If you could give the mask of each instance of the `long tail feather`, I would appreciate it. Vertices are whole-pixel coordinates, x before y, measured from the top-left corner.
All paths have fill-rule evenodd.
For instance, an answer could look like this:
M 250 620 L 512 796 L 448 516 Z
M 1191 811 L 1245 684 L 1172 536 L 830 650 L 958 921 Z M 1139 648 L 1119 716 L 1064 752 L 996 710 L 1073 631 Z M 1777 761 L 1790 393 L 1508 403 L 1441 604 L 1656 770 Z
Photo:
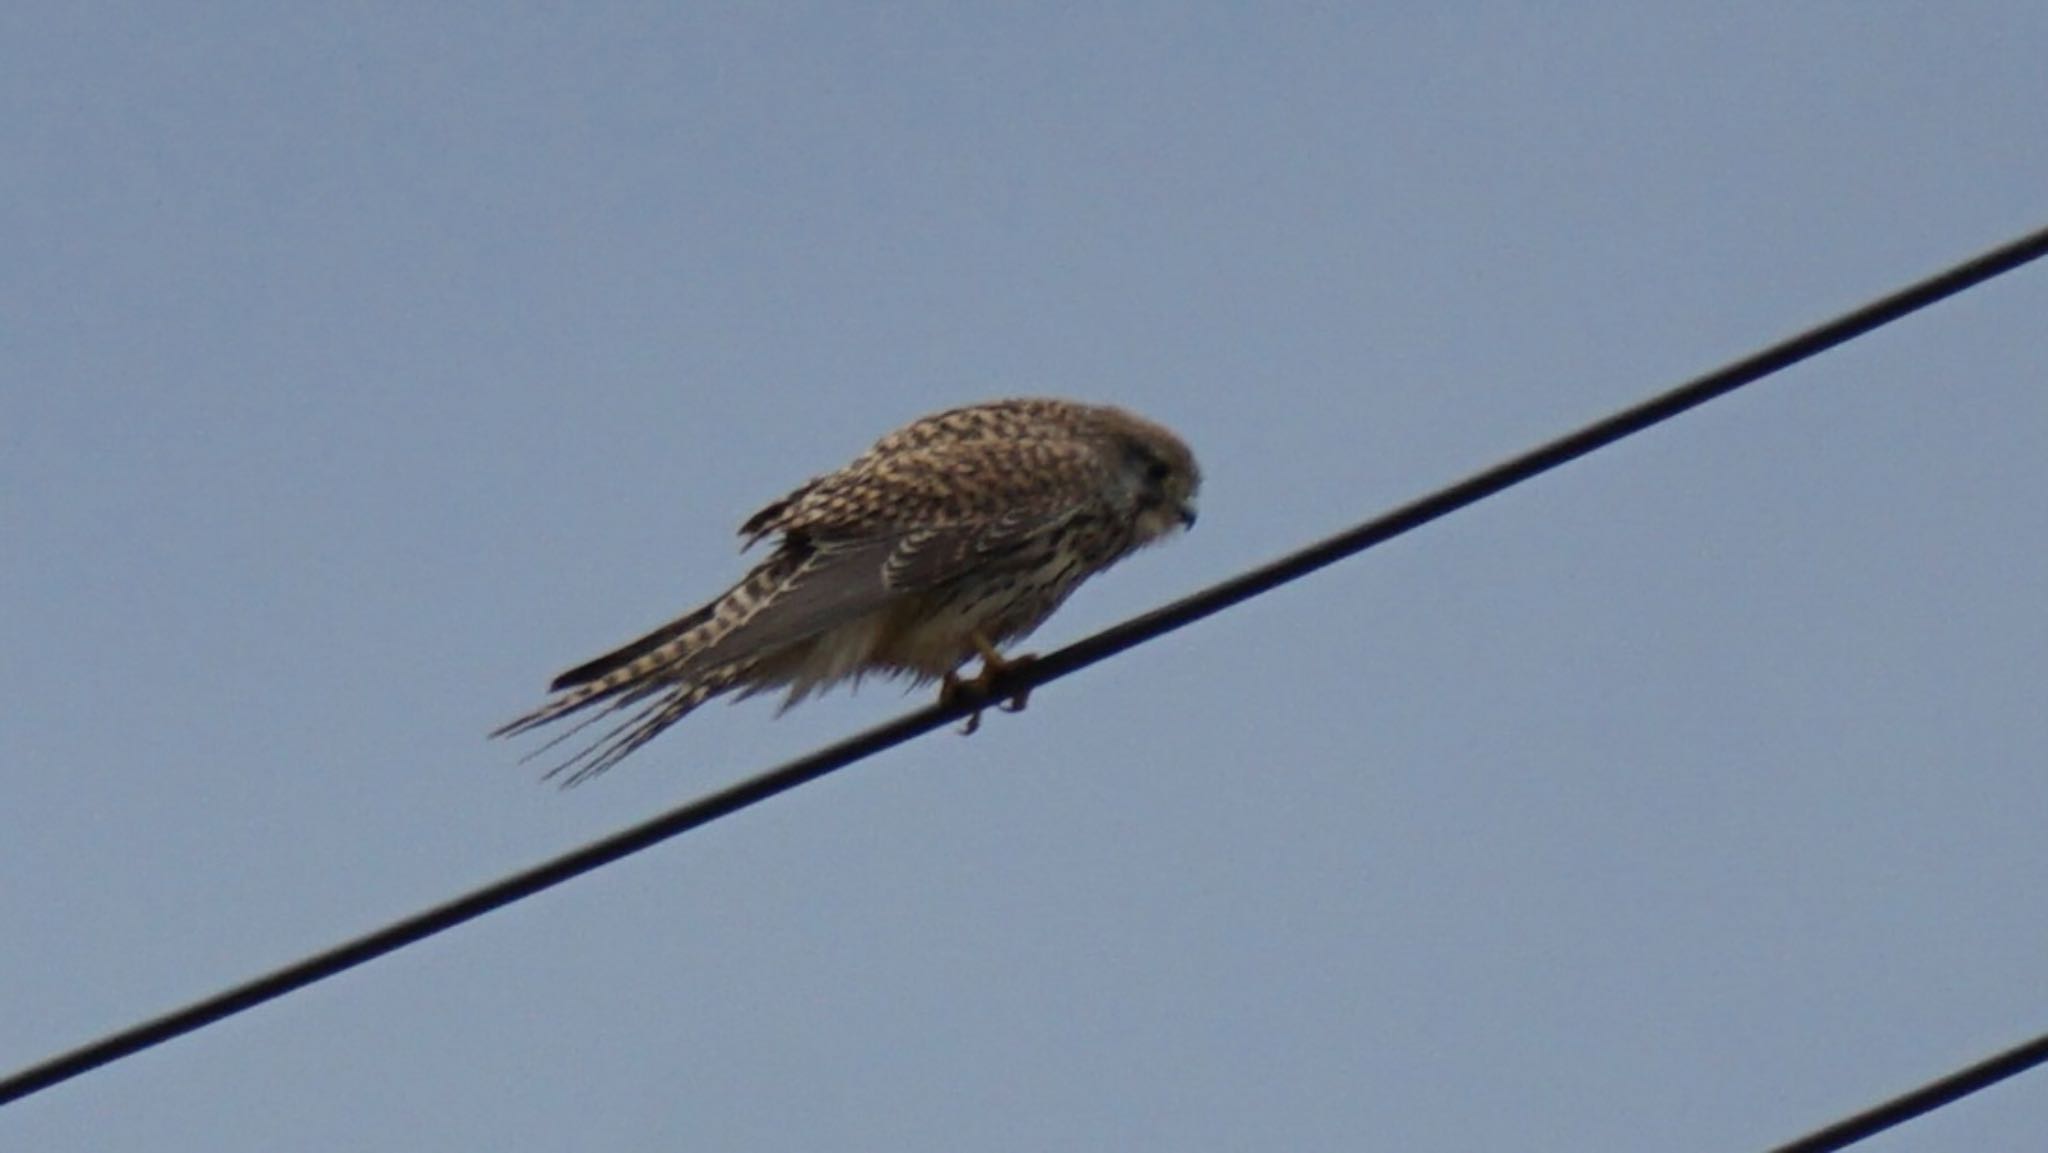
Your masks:
M 642 706 L 546 774 L 571 786 L 612 766 L 709 698 L 746 685 L 747 679 L 778 650 L 803 641 L 830 622 L 830 615 L 811 606 L 789 618 L 780 601 L 812 572 L 815 553 L 810 547 L 785 546 L 720 598 L 612 652 L 562 674 L 554 682 L 555 697 L 492 731 L 493 738 L 522 734 L 586 709 L 593 711 L 521 760 L 542 755 L 621 711 Z M 759 619 L 765 613 L 777 618 L 765 623 Z
M 683 718 L 701 704 L 731 687 L 738 670 L 729 670 L 723 677 L 674 686 L 669 692 L 654 699 L 585 747 L 546 772 L 542 779 L 561 778 L 562 788 L 572 787 L 605 771 Z M 637 695 L 593 716 L 593 721 L 643 699 Z

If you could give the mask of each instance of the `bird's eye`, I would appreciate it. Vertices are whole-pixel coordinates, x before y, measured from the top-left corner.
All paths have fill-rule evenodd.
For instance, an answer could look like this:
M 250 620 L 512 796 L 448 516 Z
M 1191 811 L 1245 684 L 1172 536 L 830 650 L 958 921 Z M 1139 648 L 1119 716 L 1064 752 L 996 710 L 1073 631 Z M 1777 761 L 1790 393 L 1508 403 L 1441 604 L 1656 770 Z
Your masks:
M 1172 474 L 1172 467 L 1165 459 L 1145 445 L 1128 440 L 1122 447 L 1127 465 L 1150 485 L 1159 486 Z

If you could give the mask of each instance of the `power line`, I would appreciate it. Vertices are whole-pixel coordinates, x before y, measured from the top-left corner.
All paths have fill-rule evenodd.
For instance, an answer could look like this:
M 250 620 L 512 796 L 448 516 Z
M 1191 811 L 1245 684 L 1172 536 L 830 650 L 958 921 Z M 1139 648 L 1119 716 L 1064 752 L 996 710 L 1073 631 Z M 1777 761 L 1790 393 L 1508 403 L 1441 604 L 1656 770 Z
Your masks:
M 1769 1153 L 1832 1153 L 2048 1062 L 2048 1033 L 2037 1038 L 1774 1149 Z
M 1053 681 L 1389 540 L 2048 254 L 2047 227 L 1963 263 L 1315 544 L 1110 628 L 1007 672 L 990 687 L 988 700 L 1002 700 Z M 1 1106 L 383 956 L 910 740 L 972 712 L 979 702 L 965 699 L 913 712 L 551 860 L 260 977 L 31 1066 L 0 1081 Z

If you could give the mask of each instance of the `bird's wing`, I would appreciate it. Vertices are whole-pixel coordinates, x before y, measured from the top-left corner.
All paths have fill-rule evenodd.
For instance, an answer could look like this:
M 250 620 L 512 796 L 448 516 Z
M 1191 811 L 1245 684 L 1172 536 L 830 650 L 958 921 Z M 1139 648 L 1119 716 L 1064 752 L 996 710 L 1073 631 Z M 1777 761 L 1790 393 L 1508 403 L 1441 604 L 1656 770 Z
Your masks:
M 903 593 L 929 590 L 973 571 L 1001 571 L 1011 557 L 1026 552 L 1030 543 L 1049 533 L 1057 532 L 1083 511 L 1080 505 L 1046 502 L 996 516 L 959 521 L 901 534 L 884 563 L 883 582 L 890 589 Z
M 775 590 L 744 608 L 732 626 L 673 666 L 674 673 L 685 676 L 757 658 L 883 608 L 905 596 L 935 588 L 972 571 L 1002 568 L 1005 558 L 1042 533 L 1055 531 L 1075 514 L 1073 509 L 1017 510 L 1000 517 L 958 521 L 856 542 L 812 544 L 810 554 Z
M 720 601 L 713 618 L 723 624 L 703 645 L 686 654 L 670 669 L 671 674 L 685 677 L 719 667 L 747 661 L 794 642 L 804 640 L 884 606 L 894 594 L 883 581 L 884 563 L 893 542 L 886 539 L 824 546 L 799 542 L 787 543 L 777 559 L 791 558 L 784 575 L 771 585 L 750 591 L 746 581 Z
M 887 453 L 872 452 L 842 470 L 812 480 L 756 513 L 740 529 L 749 541 L 776 534 L 824 543 L 854 542 L 962 524 L 989 524 L 1010 516 L 1044 515 L 1099 499 L 1113 478 L 1101 454 L 1091 445 L 1071 437 L 1017 436 L 1008 438 L 948 439 L 926 444 L 896 446 Z
M 941 445 L 892 453 L 887 468 L 840 473 L 812 482 L 773 507 L 775 530 L 785 534 L 780 558 L 798 558 L 776 586 L 736 604 L 731 593 L 713 615 L 733 623 L 672 668 L 682 676 L 756 658 L 972 572 L 999 569 L 1030 542 L 1096 507 L 1101 488 L 1099 459 L 1086 446 L 1065 442 L 1013 443 L 982 442 Z

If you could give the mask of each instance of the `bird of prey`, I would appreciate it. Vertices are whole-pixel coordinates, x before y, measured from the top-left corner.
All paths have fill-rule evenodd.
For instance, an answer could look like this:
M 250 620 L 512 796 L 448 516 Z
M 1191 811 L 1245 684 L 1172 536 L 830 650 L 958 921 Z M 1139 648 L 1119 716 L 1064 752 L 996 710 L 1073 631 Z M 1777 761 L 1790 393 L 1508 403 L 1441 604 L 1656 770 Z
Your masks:
M 984 705 L 997 676 L 1029 657 L 1005 659 L 998 647 L 1032 632 L 1084 581 L 1130 553 L 1194 523 L 1199 473 L 1189 448 L 1168 429 L 1124 410 L 1055 399 L 1008 399 L 928 415 L 886 436 L 840 470 L 814 478 L 752 516 L 739 529 L 746 548 L 773 537 L 774 551 L 724 594 L 647 635 L 557 676 L 548 701 L 490 734 L 512 736 L 589 709 L 590 714 L 532 756 L 617 713 L 612 727 L 548 773 L 572 785 L 607 769 L 712 697 L 788 689 L 783 709 L 824 688 L 871 674 L 942 682 L 942 700 L 971 699 Z M 959 669 L 978 656 L 980 676 L 962 680 Z M 1022 709 L 1021 696 L 1003 706 Z

